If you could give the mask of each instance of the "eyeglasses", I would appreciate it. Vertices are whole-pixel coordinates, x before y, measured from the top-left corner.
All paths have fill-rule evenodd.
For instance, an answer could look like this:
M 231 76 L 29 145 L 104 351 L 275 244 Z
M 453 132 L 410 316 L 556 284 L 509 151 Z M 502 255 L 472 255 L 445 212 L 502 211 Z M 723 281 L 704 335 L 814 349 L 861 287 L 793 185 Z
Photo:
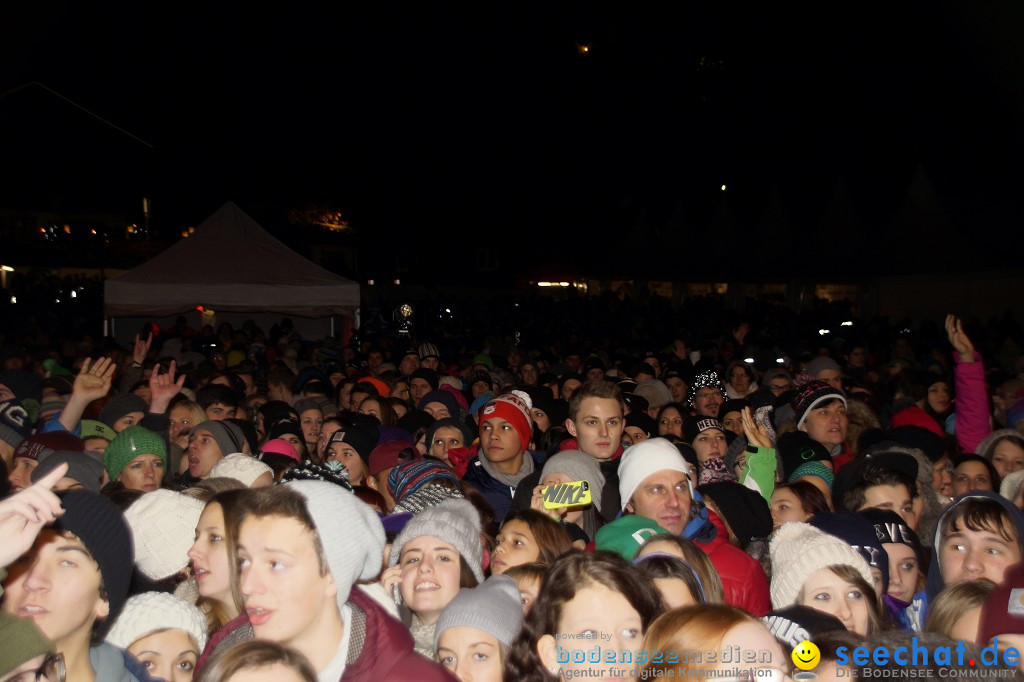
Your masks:
M 9 678 L 9 682 L 65 682 L 66 676 L 66 669 L 63 654 L 56 653 L 48 655 L 39 668 L 33 671 L 25 671 L 12 678 Z

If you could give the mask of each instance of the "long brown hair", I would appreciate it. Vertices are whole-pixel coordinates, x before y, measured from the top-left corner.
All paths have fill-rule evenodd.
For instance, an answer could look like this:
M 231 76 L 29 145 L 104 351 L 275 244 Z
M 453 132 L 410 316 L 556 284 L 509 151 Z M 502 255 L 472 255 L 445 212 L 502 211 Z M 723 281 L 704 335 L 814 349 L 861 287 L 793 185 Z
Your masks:
M 543 513 L 531 508 L 524 508 L 509 514 L 502 523 L 502 527 L 512 521 L 520 521 L 526 524 L 530 529 L 541 553 L 535 561 L 550 564 L 559 556 L 573 548 L 571 538 L 567 530 L 558 522 L 553 520 Z

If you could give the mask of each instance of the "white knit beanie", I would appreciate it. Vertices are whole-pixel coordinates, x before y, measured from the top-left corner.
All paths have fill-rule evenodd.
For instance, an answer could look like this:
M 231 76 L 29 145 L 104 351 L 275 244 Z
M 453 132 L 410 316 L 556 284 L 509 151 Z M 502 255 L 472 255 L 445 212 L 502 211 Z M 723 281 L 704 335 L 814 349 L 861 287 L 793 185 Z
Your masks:
M 1024 479 L 1024 469 L 1007 474 L 1002 480 L 999 492 L 1006 499 L 1013 501 Z
M 772 607 L 778 609 L 795 604 L 798 596 L 808 578 L 817 571 L 833 565 L 848 565 L 854 568 L 869 585 L 873 584 L 871 570 L 865 559 L 846 542 L 815 527 L 803 522 L 787 522 L 782 525 L 770 542 L 772 573 L 770 588 Z
M 482 565 L 483 549 L 481 538 L 481 520 L 478 512 L 472 504 L 464 499 L 453 498 L 445 500 L 413 516 L 393 542 L 388 564 L 394 567 L 399 561 L 402 548 L 408 542 L 417 538 L 427 536 L 437 538 L 453 546 L 467 563 L 479 582 L 483 582 L 484 578 Z
M 248 487 L 260 476 L 266 473 L 273 475 L 273 470 L 263 462 L 249 455 L 238 453 L 226 456 L 218 461 L 210 470 L 209 477 L 223 477 L 232 478 L 239 481 Z
M 187 603 L 171 594 L 160 592 L 147 592 L 130 597 L 105 639 L 109 643 L 125 650 L 133 643 L 141 638 L 160 630 L 179 629 L 188 633 L 195 641 L 201 654 L 208 639 L 206 620 L 197 607 Z
M 493 636 L 507 648 L 511 646 L 513 641 L 521 629 L 523 620 L 520 591 L 516 582 L 511 577 L 503 575 L 494 575 L 475 588 L 462 588 L 443 610 L 436 624 L 434 632 L 434 647 L 435 653 L 441 635 L 446 629 L 454 627 L 466 627 L 475 628 Z
M 385 541 L 384 529 L 377 514 L 351 492 L 333 483 L 311 480 L 299 480 L 284 483 L 305 498 L 307 510 L 314 523 L 332 577 L 338 590 L 337 604 L 341 609 L 348 600 L 352 587 L 357 580 L 367 580 L 377 577 L 381 571 Z
M 618 469 L 621 504 L 623 510 L 630 501 L 635 491 L 645 478 L 661 470 L 671 470 L 689 474 L 689 467 L 682 455 L 674 445 L 667 440 L 659 437 L 645 440 L 626 449 L 621 457 Z
M 132 533 L 135 546 L 136 566 L 151 580 L 160 580 L 176 573 L 189 564 L 188 552 L 195 540 L 196 527 L 205 505 L 202 501 L 179 492 L 166 489 L 158 489 L 143 495 L 129 506 L 124 514 Z

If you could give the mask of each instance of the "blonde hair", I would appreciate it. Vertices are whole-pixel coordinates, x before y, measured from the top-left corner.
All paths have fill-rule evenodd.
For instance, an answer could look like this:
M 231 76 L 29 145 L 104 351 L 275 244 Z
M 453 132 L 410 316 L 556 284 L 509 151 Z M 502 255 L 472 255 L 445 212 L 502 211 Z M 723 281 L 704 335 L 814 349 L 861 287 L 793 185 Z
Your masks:
M 647 663 L 641 674 L 641 679 L 675 676 L 692 676 L 692 671 L 704 671 L 713 669 L 718 663 L 686 655 L 671 655 L 675 653 L 701 651 L 718 651 L 727 633 L 736 626 L 747 623 L 760 624 L 758 620 L 746 612 L 736 607 L 723 604 L 700 604 L 668 610 L 652 623 L 645 636 L 645 648 L 654 658 Z M 663 654 L 660 661 L 655 652 Z
M 952 632 L 958 621 L 969 610 L 982 605 L 995 587 L 995 583 L 987 579 L 979 579 L 974 581 L 958 583 L 947 587 L 937 594 L 933 601 L 929 605 L 924 626 L 925 631 L 941 634 L 952 639 Z

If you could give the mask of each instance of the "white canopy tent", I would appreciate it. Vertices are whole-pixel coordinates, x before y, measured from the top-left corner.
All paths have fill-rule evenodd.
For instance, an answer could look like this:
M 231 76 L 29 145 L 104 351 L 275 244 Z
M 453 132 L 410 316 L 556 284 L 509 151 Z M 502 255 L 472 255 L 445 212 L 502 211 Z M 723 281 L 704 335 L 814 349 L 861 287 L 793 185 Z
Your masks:
M 241 313 L 247 316 L 274 314 L 303 318 L 318 318 L 333 325 L 333 315 L 356 318 L 360 301 L 360 287 L 357 283 L 332 273 L 297 254 L 270 234 L 233 203 L 228 202 L 196 228 L 194 233 L 138 267 L 106 281 L 104 309 L 108 318 L 122 317 L 153 320 L 196 312 L 198 306 L 219 313 Z

